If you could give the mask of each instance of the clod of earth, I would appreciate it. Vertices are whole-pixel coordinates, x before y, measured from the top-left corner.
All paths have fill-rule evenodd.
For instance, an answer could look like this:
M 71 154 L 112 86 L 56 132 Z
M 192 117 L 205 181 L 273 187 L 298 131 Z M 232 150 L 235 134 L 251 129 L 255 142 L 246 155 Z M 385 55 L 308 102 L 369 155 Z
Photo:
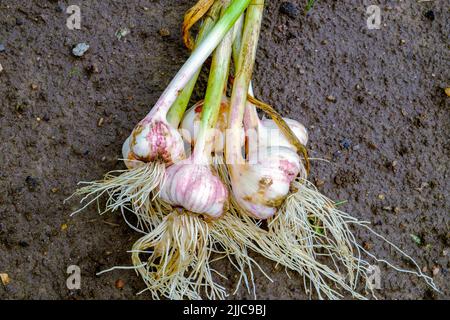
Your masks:
M 300 12 L 299 8 L 293 3 L 291 2 L 283 2 L 280 7 L 280 9 L 279 9 L 281 13 L 286 15 L 290 17 L 291 18 L 296 18 L 299 16 Z

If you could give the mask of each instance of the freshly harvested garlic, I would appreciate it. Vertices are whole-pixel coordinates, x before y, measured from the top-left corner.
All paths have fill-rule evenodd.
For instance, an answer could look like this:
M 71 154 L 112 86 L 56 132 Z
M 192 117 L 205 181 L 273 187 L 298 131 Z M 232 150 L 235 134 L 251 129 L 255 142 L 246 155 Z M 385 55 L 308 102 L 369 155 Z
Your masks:
M 179 132 L 168 123 L 167 120 L 161 117 L 156 116 L 150 119 L 145 118 L 135 127 L 128 141 L 123 148 L 123 152 L 127 152 L 127 155 L 123 157 L 131 161 L 136 160 L 146 162 L 161 160 L 168 165 L 175 163 L 185 158 L 184 142 Z
M 289 147 L 277 147 L 264 147 L 264 150 L 255 151 L 249 154 L 249 161 L 243 165 L 230 165 L 230 174 L 233 193 L 238 204 L 254 217 L 261 219 L 266 219 L 274 215 L 279 207 L 285 199 L 289 192 L 291 183 L 302 170 L 302 164 L 300 158 L 296 152 Z
M 181 124 L 181 133 L 185 141 L 192 144 L 195 144 L 197 137 L 203 103 L 203 101 L 200 101 L 186 111 Z M 263 119 L 259 121 L 258 132 L 258 137 L 260 140 L 265 139 L 264 144 L 271 146 L 285 146 L 295 149 L 295 147 L 290 144 L 288 140 L 279 129 L 275 122 L 271 119 Z M 225 131 L 227 127 L 227 119 L 226 114 L 228 113 L 229 105 L 229 99 L 225 97 L 222 100 L 221 109 L 214 134 L 214 152 L 220 152 L 224 150 L 225 138 Z M 283 118 L 293 132 L 302 144 L 306 146 L 308 139 L 308 134 L 306 128 L 298 121 L 288 118 Z M 242 132 L 241 141 L 241 145 L 243 146 L 245 142 L 245 134 Z
M 192 158 L 175 164 L 166 169 L 166 178 L 160 192 L 160 197 L 171 205 L 183 207 L 191 212 L 208 215 L 213 218 L 217 218 L 221 216 L 225 210 L 228 197 L 228 190 L 217 175 L 213 173 L 209 165 L 201 163 L 192 163 Z

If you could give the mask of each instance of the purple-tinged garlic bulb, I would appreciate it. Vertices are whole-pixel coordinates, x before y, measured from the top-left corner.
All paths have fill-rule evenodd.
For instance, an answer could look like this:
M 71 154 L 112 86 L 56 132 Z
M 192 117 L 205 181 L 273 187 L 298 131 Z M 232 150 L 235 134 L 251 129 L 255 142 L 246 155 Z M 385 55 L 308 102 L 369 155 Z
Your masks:
M 226 208 L 228 197 L 228 191 L 220 178 L 213 173 L 209 165 L 192 162 L 191 159 L 174 164 L 166 169 L 166 178 L 160 192 L 160 197 L 165 201 L 174 206 L 182 207 L 191 212 L 206 215 L 213 218 L 217 218 L 221 216 Z
M 239 205 L 255 218 L 266 219 L 274 215 L 289 193 L 291 183 L 303 169 L 301 160 L 297 153 L 289 147 L 264 147 L 257 151 L 249 153 L 249 162 L 241 165 L 234 165 L 230 166 L 230 174 L 234 196 Z
M 184 142 L 179 132 L 168 123 L 166 119 L 158 116 L 151 118 L 144 118 L 134 129 L 130 137 L 126 140 L 122 149 L 124 158 L 130 161 L 125 161 L 127 166 L 133 167 L 139 165 L 139 161 L 143 162 L 147 162 L 160 160 L 168 165 L 178 162 L 185 158 Z

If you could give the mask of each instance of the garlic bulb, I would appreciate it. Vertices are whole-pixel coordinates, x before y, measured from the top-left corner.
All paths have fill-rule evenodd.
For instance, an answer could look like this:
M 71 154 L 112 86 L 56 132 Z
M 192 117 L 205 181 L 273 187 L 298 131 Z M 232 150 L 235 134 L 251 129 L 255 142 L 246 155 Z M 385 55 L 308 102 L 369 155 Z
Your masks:
M 271 119 L 261 119 L 258 128 L 258 137 L 264 145 L 271 146 L 283 146 L 295 149 L 289 142 L 279 129 L 275 122 Z M 181 134 L 185 141 L 192 144 L 195 144 L 197 138 L 201 115 L 203 101 L 200 101 L 186 111 L 181 124 Z M 224 149 L 225 139 L 225 131 L 227 127 L 227 119 L 226 114 L 228 113 L 229 105 L 229 99 L 225 96 L 222 100 L 221 109 L 214 134 L 214 151 L 219 152 Z M 287 118 L 283 118 L 302 144 L 306 146 L 308 139 L 308 134 L 306 128 L 299 122 L 295 120 Z M 243 146 L 245 141 L 245 134 L 242 132 L 241 141 L 241 146 Z
M 209 165 L 203 164 L 193 163 L 189 159 L 173 165 L 166 169 L 166 178 L 160 192 L 160 197 L 171 205 L 183 207 L 191 212 L 208 215 L 213 218 L 218 218 L 223 214 L 228 198 L 228 190 L 219 178 L 212 171 Z
M 202 108 L 203 108 L 203 101 L 200 101 L 186 111 L 181 124 L 181 134 L 185 141 L 193 145 L 196 143 L 200 124 Z M 229 102 L 227 97 L 223 97 L 220 108 L 220 112 L 218 117 L 214 135 L 213 151 L 218 152 L 222 151 L 224 147 L 225 142 L 224 135 L 227 125 L 227 115 L 229 107 Z M 242 137 L 242 146 L 244 142 L 244 134 Z
M 125 164 L 128 169 L 131 169 L 136 168 L 144 164 L 144 162 L 137 160 L 133 155 L 130 150 L 130 146 L 131 136 L 129 136 L 125 141 L 122 146 L 122 156 Z
M 241 165 L 230 165 L 230 174 L 233 192 L 236 200 L 248 213 L 256 218 L 262 219 L 266 219 L 274 215 L 281 204 L 289 193 L 291 183 L 303 168 L 300 158 L 296 152 L 289 147 L 263 147 L 258 150 L 249 154 L 249 161 Z
M 263 136 L 265 133 L 267 141 L 261 142 L 269 146 L 281 146 L 293 148 L 295 151 L 295 147 L 291 145 L 286 137 L 282 133 L 279 129 L 276 123 L 271 119 L 262 119 L 261 122 L 263 128 L 265 129 L 266 133 L 260 132 L 260 139 L 265 137 Z M 306 146 L 308 139 L 308 134 L 306 129 L 303 124 L 295 120 L 289 118 L 283 117 L 284 120 L 295 135 L 304 146 Z
M 123 147 L 123 151 L 128 151 L 128 155 L 124 158 L 132 160 L 138 160 L 144 162 L 160 160 L 169 165 L 185 158 L 184 143 L 182 138 L 178 131 L 169 124 L 166 119 L 156 116 L 150 119 L 145 118 L 135 127 L 129 139 L 129 149 L 125 146 Z

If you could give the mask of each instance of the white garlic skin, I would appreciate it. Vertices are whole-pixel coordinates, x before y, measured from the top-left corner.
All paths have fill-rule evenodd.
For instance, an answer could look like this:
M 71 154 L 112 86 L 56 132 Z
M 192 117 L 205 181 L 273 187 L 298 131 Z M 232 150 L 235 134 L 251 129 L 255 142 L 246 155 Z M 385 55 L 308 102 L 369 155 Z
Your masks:
M 279 129 L 275 122 L 271 119 L 262 119 L 259 128 L 259 143 L 260 145 L 289 147 L 295 150 L 296 149 L 288 140 Z M 201 113 L 203 102 L 203 100 L 186 111 L 181 124 L 181 133 L 185 141 L 192 144 L 195 144 L 200 124 Z M 220 116 L 219 116 L 214 137 L 214 152 L 220 152 L 224 150 L 225 139 L 224 138 L 224 133 L 227 128 L 227 124 L 226 111 L 228 107 L 228 100 L 223 99 Z M 295 135 L 304 146 L 306 146 L 308 139 L 308 134 L 306 128 L 298 121 L 288 118 L 283 118 Z M 244 146 L 245 137 L 243 132 L 241 139 L 241 146 Z
M 238 203 L 252 216 L 259 219 L 266 219 L 274 215 L 279 207 L 288 195 L 291 183 L 297 176 L 303 168 L 300 158 L 296 152 L 288 147 L 269 147 L 265 150 L 264 155 L 253 153 L 249 155 L 249 163 L 242 165 L 234 165 L 230 166 L 230 173 L 233 193 Z
M 186 111 L 180 126 L 181 130 L 181 134 L 185 141 L 194 145 L 196 142 L 201 120 L 201 113 L 203 105 L 203 101 L 200 101 Z M 227 117 L 229 105 L 227 97 L 224 97 L 220 107 L 220 111 L 216 126 L 214 134 L 213 152 L 219 153 L 224 150 L 225 140 L 224 133 L 227 128 Z M 244 135 L 242 135 L 242 146 L 244 143 Z
M 177 129 L 173 128 L 165 119 L 154 118 L 156 119 L 145 119 L 138 124 L 134 129 L 131 135 L 129 144 L 130 150 L 128 158 L 135 159 L 143 162 L 147 162 L 160 160 L 169 165 L 178 162 L 185 158 L 184 142 Z
M 172 205 L 182 207 L 191 212 L 206 215 L 213 218 L 218 218 L 223 214 L 228 200 L 228 190 L 218 176 L 214 175 L 209 165 L 191 163 L 187 161 L 184 161 L 171 166 L 166 169 L 166 179 L 160 191 L 160 196 L 163 200 Z
M 122 156 L 124 163 L 128 169 L 132 169 L 140 166 L 144 164 L 144 162 L 134 159 L 134 158 L 131 152 L 130 146 L 131 136 L 129 136 L 125 141 L 122 146 Z
M 293 148 L 295 151 L 295 148 L 282 133 L 279 129 L 276 123 L 271 119 L 263 119 L 261 121 L 266 132 L 267 132 L 268 136 L 267 140 L 262 143 L 268 146 L 281 146 Z M 308 134 L 306 129 L 304 125 L 297 121 L 289 118 L 283 118 L 288 126 L 303 145 L 306 146 L 308 141 Z

